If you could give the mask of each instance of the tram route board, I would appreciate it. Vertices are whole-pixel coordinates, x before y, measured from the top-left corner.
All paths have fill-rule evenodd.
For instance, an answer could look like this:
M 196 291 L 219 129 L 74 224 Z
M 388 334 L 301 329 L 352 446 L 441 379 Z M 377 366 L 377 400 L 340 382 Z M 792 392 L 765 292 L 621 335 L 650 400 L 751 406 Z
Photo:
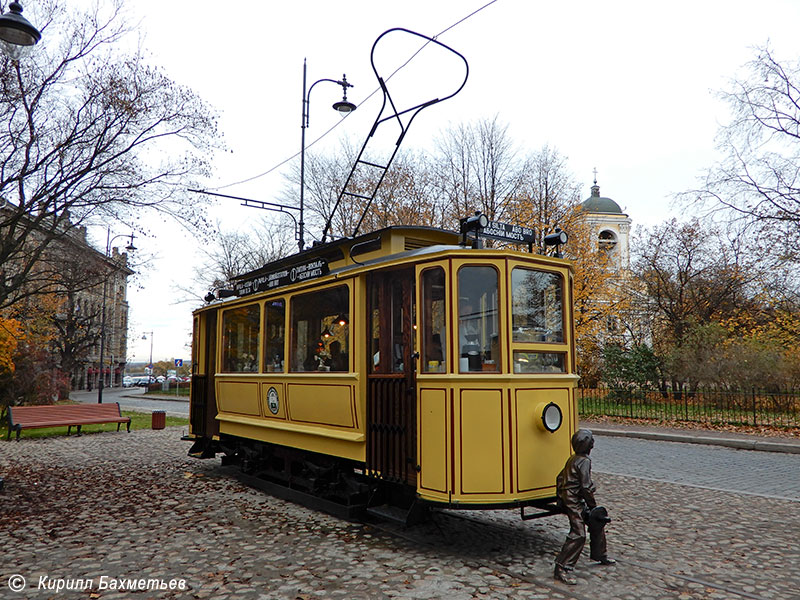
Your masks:
M 318 258 L 308 262 L 285 267 L 272 272 L 235 282 L 235 292 L 237 296 L 243 296 L 317 278 L 326 275 L 329 271 L 328 262 L 324 259 Z
M 531 244 L 535 241 L 533 229 L 526 227 L 494 221 L 489 221 L 489 224 L 478 233 L 482 237 L 509 242 Z

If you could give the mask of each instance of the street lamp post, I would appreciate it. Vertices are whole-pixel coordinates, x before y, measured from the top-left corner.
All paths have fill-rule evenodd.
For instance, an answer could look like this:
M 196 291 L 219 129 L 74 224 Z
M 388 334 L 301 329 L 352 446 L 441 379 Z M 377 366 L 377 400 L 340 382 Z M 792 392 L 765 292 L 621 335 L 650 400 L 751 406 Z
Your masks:
M 0 46 L 7 55 L 17 61 L 25 51 L 39 42 L 42 34 L 22 15 L 22 7 L 19 2 L 13 1 L 9 4 L 7 13 L 0 15 Z
M 101 321 L 101 338 L 99 362 L 98 404 L 102 403 L 105 376 L 104 371 L 105 338 L 106 336 L 106 319 L 107 289 L 109 273 L 103 278 L 103 291 Z M 107 240 L 105 256 L 110 260 L 111 250 L 111 245 L 114 240 L 121 237 L 130 237 L 130 242 L 126 249 L 127 251 L 132 252 L 136 250 L 133 244 L 134 234 L 122 234 L 110 237 L 110 227 L 107 230 Z M 112 269 L 111 274 L 116 273 L 116 266 Z
M 152 383 L 153 365 L 153 331 L 148 332 L 143 332 L 142 340 L 146 340 L 149 333 L 151 343 L 150 348 L 149 370 L 148 384 Z
M 298 226 L 299 233 L 298 240 L 298 246 L 301 253 L 304 249 L 304 182 L 305 158 L 305 131 L 309 123 L 309 109 L 310 95 L 315 85 L 324 81 L 335 83 L 343 87 L 343 100 L 333 104 L 333 108 L 339 112 L 343 116 L 355 110 L 356 105 L 348 101 L 346 96 L 347 88 L 354 86 L 347 82 L 345 74 L 341 80 L 327 79 L 320 79 L 313 83 L 307 91 L 306 84 L 306 78 L 307 68 L 306 61 L 304 58 L 303 76 L 302 116 L 301 127 L 301 160 L 299 221 Z

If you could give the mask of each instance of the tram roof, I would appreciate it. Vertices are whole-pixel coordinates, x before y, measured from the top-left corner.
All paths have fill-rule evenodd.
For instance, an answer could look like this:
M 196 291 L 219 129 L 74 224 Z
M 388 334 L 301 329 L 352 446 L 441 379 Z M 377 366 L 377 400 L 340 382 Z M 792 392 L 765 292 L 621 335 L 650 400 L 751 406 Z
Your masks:
M 305 250 L 268 263 L 260 268 L 233 278 L 235 282 L 249 279 L 299 264 L 305 264 L 319 258 L 325 260 L 332 270 L 351 265 L 356 265 L 374 262 L 375 260 L 422 248 L 444 245 L 457 246 L 462 236 L 453 231 L 430 227 L 418 226 L 392 226 L 352 238 L 344 238 L 325 243 L 317 243 Z M 361 259 L 352 260 L 361 255 Z
M 255 293 L 278 289 L 334 274 L 341 274 L 352 270 L 371 268 L 393 261 L 419 259 L 424 256 L 448 250 L 469 250 L 473 240 L 467 240 L 468 246 L 464 246 L 462 236 L 453 231 L 430 227 L 404 226 L 392 226 L 353 238 L 343 238 L 323 244 L 318 243 L 308 249 L 266 264 L 262 267 L 233 278 L 234 288 L 216 299 L 227 303 Z M 537 258 L 553 261 L 551 257 L 540 256 Z

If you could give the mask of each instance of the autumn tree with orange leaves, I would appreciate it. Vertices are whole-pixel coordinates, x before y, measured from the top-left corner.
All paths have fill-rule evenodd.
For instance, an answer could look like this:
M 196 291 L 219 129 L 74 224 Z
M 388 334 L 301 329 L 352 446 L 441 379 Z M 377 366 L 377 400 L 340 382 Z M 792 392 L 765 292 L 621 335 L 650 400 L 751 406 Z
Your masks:
M 800 370 L 796 341 L 800 326 L 800 306 L 792 296 L 777 293 L 775 275 L 782 272 L 783 258 L 753 246 L 753 240 L 730 228 L 694 219 L 687 222 L 671 221 L 648 230 L 637 240 L 633 274 L 640 291 L 641 310 L 653 316 L 652 333 L 653 347 L 663 366 L 665 383 L 676 389 L 709 385 L 728 388 L 770 387 L 795 390 L 800 384 L 797 375 Z

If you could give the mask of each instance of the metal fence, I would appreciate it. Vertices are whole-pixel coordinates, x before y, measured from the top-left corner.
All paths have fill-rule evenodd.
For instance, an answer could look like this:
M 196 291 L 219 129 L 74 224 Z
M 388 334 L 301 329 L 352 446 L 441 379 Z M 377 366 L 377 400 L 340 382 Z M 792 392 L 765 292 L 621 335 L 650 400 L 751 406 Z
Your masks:
M 580 414 L 584 416 L 607 416 L 668 421 L 688 421 L 702 423 L 776 427 L 791 428 L 800 427 L 800 392 L 790 393 L 774 393 L 760 390 L 740 391 L 710 390 L 686 391 L 659 390 L 595 389 L 580 388 L 577 395 Z

